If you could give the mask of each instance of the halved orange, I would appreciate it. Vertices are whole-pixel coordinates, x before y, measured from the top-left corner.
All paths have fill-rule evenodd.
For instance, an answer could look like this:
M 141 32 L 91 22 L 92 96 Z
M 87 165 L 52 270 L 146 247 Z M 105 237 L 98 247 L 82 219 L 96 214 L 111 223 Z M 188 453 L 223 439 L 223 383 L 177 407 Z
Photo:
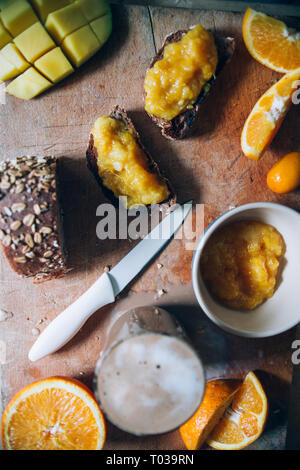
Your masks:
M 268 404 L 266 395 L 260 382 L 253 372 L 249 372 L 245 378 L 241 387 L 234 398 L 231 405 L 225 412 L 223 416 L 212 432 L 207 441 L 210 447 L 220 450 L 239 450 L 249 445 L 257 439 L 261 434 L 264 428 L 266 422 L 268 410 Z
M 285 23 L 277 19 L 273 18 L 249 8 L 248 8 L 244 16 L 243 23 L 243 38 L 247 48 L 252 57 L 264 65 L 276 71 L 284 73 L 294 70 L 300 67 L 300 34 L 293 30 L 288 28 Z
M 184 424 L 180 428 L 181 436 L 188 450 L 195 450 L 200 448 L 206 440 L 209 435 L 222 416 L 226 409 L 231 403 L 241 384 L 241 382 L 236 380 L 223 380 L 222 379 L 209 381 L 206 385 L 204 397 L 200 406 L 194 415 Z
M 94 396 L 89 389 L 77 380 L 60 377 L 52 377 L 29 384 L 18 392 L 5 409 L 2 419 L 1 433 L 3 448 L 7 450 L 99 450 L 103 448 L 106 436 L 106 427 L 103 415 Z
M 246 121 L 241 134 L 241 144 L 244 154 L 251 159 L 258 160 L 271 142 L 275 136 L 291 104 L 293 95 L 299 84 L 300 76 L 300 68 L 285 75 L 276 83 L 267 90 L 257 102 L 253 108 Z

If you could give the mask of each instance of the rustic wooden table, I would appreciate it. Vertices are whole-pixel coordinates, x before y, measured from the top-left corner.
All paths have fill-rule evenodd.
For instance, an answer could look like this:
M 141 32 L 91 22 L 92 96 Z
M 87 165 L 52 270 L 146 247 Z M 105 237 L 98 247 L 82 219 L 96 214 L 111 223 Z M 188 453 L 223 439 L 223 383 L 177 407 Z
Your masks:
M 53 375 L 75 376 L 91 387 L 95 365 L 103 342 L 103 335 L 111 315 L 130 306 L 154 303 L 167 306 L 183 323 L 206 365 L 208 377 L 242 377 L 251 369 L 260 369 L 270 399 L 271 409 L 266 433 L 251 447 L 258 449 L 284 448 L 286 411 L 291 373 L 291 345 L 294 335 L 293 330 L 274 338 L 253 340 L 236 337 L 225 333 L 211 323 L 197 305 L 190 282 L 190 267 L 192 254 L 181 240 L 173 240 L 160 256 L 116 303 L 93 316 L 75 338 L 59 352 L 36 363 L 30 363 L 27 358 L 28 351 L 35 339 L 35 328 L 41 330 L 62 310 L 74 300 L 103 272 L 104 266 L 115 264 L 133 245 L 128 241 L 99 241 L 96 237 L 96 207 L 105 199 L 86 167 L 84 155 L 91 126 L 99 115 L 108 113 L 116 103 L 128 110 L 149 149 L 176 187 L 180 203 L 192 198 L 197 203 L 205 203 L 205 224 L 230 207 L 253 201 L 275 201 L 300 209 L 300 191 L 284 196 L 276 196 L 266 187 L 266 172 L 279 157 L 300 147 L 299 116 L 295 105 L 290 111 L 272 145 L 258 164 L 242 156 L 239 140 L 243 124 L 256 99 L 280 76 L 252 60 L 241 39 L 242 14 L 225 12 L 113 6 L 114 33 L 103 49 L 74 75 L 35 100 L 23 102 L 8 96 L 4 105 L 0 105 L 0 138 L 1 158 L 11 158 L 25 154 L 54 154 L 64 157 L 64 197 L 67 241 L 74 270 L 64 278 L 37 286 L 16 276 L 1 255 L 0 280 L 0 308 L 12 312 L 14 317 L 0 323 L 1 370 L 1 394 L 0 413 L 17 390 L 34 380 Z M 165 140 L 143 111 L 143 82 L 146 68 L 167 33 L 199 23 L 210 29 L 237 38 L 236 54 L 203 106 L 194 131 L 188 139 L 175 143 Z M 178 431 L 159 437 L 136 438 L 109 426 L 106 449 L 184 449 Z M 287 23 L 300 29 L 299 21 L 289 18 Z M 155 293 L 164 288 L 167 293 L 158 299 Z M 159 270 L 156 263 L 164 266 Z

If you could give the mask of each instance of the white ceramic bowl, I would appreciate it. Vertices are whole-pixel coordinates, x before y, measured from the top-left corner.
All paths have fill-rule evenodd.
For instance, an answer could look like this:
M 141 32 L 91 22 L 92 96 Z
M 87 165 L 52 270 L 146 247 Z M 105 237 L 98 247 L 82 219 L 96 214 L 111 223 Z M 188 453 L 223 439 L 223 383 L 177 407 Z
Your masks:
M 192 265 L 192 281 L 195 294 L 200 306 L 209 318 L 220 327 L 229 332 L 240 336 L 253 337 L 267 337 L 281 333 L 296 325 L 300 320 L 300 213 L 280 204 L 260 202 L 262 203 L 252 203 L 240 206 L 225 213 L 215 220 L 206 230 L 198 242 L 194 255 Z M 272 225 L 283 235 L 286 245 L 286 252 L 282 264 L 283 268 L 273 297 L 269 299 L 252 311 L 238 311 L 227 308 L 215 301 L 208 291 L 203 281 L 200 270 L 200 260 L 203 249 L 210 236 L 218 229 L 231 222 L 245 219 L 261 221 Z

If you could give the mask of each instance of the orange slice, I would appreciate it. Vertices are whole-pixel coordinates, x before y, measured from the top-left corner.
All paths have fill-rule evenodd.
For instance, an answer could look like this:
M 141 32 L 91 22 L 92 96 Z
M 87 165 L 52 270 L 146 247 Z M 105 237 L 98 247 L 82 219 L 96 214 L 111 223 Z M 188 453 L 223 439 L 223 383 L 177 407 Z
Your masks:
M 259 62 L 275 71 L 286 73 L 300 67 L 300 34 L 293 30 L 288 28 L 285 23 L 249 8 L 248 8 L 244 16 L 243 23 L 243 38 L 249 53 Z
M 19 391 L 7 406 L 3 415 L 1 431 L 3 448 L 7 450 L 99 450 L 103 448 L 106 435 L 106 427 L 102 413 L 93 395 L 87 387 L 75 380 L 62 377 L 52 377 L 31 384 Z
M 283 76 L 280 80 L 267 90 L 257 102 L 252 110 L 245 123 L 241 136 L 241 144 L 244 154 L 251 159 L 258 160 L 271 142 L 275 136 L 289 108 L 292 101 L 293 95 L 299 84 L 300 74 L 300 68 Z
M 207 440 L 210 447 L 221 450 L 239 450 L 249 445 L 257 439 L 261 434 L 264 428 L 267 419 L 268 405 L 267 398 L 260 382 L 253 372 L 249 372 L 246 377 L 241 387 L 234 398 L 231 406 L 227 408 L 223 416 Z
M 238 380 L 214 380 L 207 383 L 203 400 L 200 406 L 196 412 L 185 424 L 180 427 L 180 433 L 187 449 L 192 450 L 199 449 L 203 444 L 233 399 L 241 384 Z

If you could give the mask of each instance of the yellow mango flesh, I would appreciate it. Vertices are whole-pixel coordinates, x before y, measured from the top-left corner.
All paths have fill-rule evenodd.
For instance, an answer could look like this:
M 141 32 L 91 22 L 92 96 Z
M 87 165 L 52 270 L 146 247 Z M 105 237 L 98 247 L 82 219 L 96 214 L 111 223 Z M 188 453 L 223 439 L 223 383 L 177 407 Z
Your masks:
M 112 31 L 112 18 L 110 13 L 97 19 L 91 22 L 90 25 L 93 31 L 97 37 L 100 44 L 101 45 L 102 45 L 106 42 L 110 35 Z
M 45 25 L 48 30 L 57 43 L 57 44 L 61 44 L 61 43 L 65 37 L 87 24 L 87 22 L 79 6 L 72 4 L 54 12 L 49 15 Z
M 144 152 L 138 144 L 131 129 L 128 129 L 122 121 L 106 116 L 101 116 L 95 123 L 92 132 L 94 139 L 94 144 L 97 150 L 97 163 L 99 176 L 102 180 L 104 185 L 112 191 L 117 198 L 121 196 L 127 196 L 127 207 L 129 208 L 135 205 L 160 203 L 167 199 L 170 193 L 166 182 L 156 173 L 150 170 L 148 159 Z
M 28 100 L 36 96 L 51 87 L 52 83 L 44 77 L 32 67 L 27 70 L 21 75 L 20 75 L 14 80 L 6 87 L 6 92 L 16 97 L 24 100 Z
M 59 47 L 57 47 L 46 54 L 36 61 L 34 64 L 37 69 L 50 80 L 54 83 L 61 81 L 62 79 L 71 74 L 74 70 L 72 66 Z
M 40 22 L 33 25 L 18 36 L 14 40 L 16 45 L 23 55 L 28 61 L 32 63 L 44 54 L 55 47 L 55 43 L 50 36 L 46 31 Z
M 13 78 L 17 76 L 20 72 L 17 68 L 17 67 L 12 64 L 0 53 L 0 81 L 5 81 Z
M 62 46 L 63 50 L 71 60 L 73 64 L 77 67 L 79 67 L 93 55 L 94 55 L 101 46 L 96 36 L 88 24 L 70 35 L 63 41 Z
M 1 54 L 21 72 L 21 73 L 25 71 L 30 66 L 29 64 L 22 55 L 14 43 L 9 43 L 1 50 Z
M 1 11 L 0 17 L 5 27 L 10 33 L 14 38 L 24 31 L 33 24 L 38 21 L 38 18 L 34 12 L 34 11 L 27 1 L 23 0 L 16 0 L 12 2 L 7 4 Z
M 37 12 L 42 22 L 45 23 L 49 14 L 70 4 L 72 0 L 31 0 L 31 2 L 33 6 Z
M 10 42 L 12 39 L 11 35 L 9 33 L 5 28 L 3 24 L 0 19 L 0 48 L 1 48 Z
M 110 10 L 109 4 L 107 0 L 75 0 L 75 4 L 79 6 L 81 9 L 88 22 L 90 22 L 108 13 Z

